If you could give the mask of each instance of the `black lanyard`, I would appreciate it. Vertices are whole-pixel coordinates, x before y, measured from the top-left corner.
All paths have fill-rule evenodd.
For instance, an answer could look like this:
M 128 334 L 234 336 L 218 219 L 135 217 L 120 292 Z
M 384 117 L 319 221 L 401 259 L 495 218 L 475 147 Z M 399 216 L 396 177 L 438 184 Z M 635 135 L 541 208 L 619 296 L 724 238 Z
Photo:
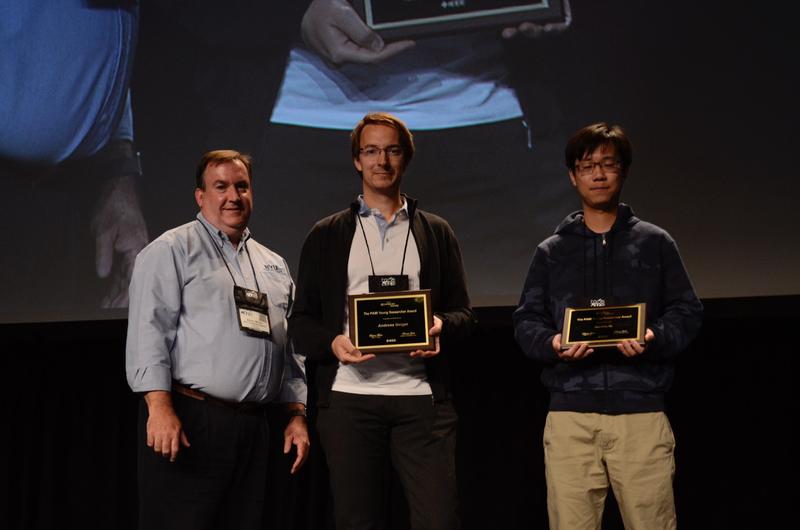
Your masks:
M 221 258 L 234 284 L 234 286 L 238 286 L 234 277 L 228 265 L 221 248 L 217 244 L 212 234 L 205 225 L 205 224 L 200 221 L 198 221 L 205 230 L 209 235 L 211 239 L 212 243 L 218 254 Z M 260 292 L 260 288 L 258 283 L 256 274 L 249 251 L 246 239 L 244 245 L 253 274 L 256 286 L 256 290 Z
M 372 258 L 367 238 L 363 224 L 361 220 L 361 215 L 358 211 L 357 216 L 365 242 L 373 276 L 376 275 Z M 402 275 L 404 270 L 404 266 L 407 249 L 408 242 L 411 231 L 411 218 L 408 218 L 408 222 L 409 224 L 405 241 L 404 248 L 403 256 L 402 258 L 400 275 Z

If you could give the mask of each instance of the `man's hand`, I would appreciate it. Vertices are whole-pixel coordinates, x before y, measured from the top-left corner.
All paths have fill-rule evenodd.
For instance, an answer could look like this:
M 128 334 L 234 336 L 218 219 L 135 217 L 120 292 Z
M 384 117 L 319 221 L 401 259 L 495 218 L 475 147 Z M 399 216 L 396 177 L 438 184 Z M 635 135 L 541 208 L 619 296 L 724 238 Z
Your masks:
M 295 446 L 297 454 L 290 471 L 291 474 L 296 473 L 302 466 L 308 457 L 310 446 L 306 419 L 301 416 L 293 416 L 290 420 L 284 432 L 284 446 L 283 450 L 284 454 L 288 454 L 293 446 Z M 301 404 L 293 404 L 301 407 Z
M 618 344 L 617 347 L 620 352 L 627 357 L 633 357 L 642 354 L 646 350 L 648 345 L 654 338 L 654 332 L 648 327 L 645 334 L 645 344 L 641 345 L 637 342 L 633 340 L 625 340 Z
M 560 359 L 566 361 L 574 361 L 582 359 L 588 356 L 594 352 L 594 349 L 589 348 L 588 344 L 584 343 L 575 344 L 568 349 L 562 351 L 562 341 L 561 343 L 562 335 L 557 333 L 552 340 L 552 348 Z
M 543 36 L 559 34 L 566 30 L 572 23 L 572 18 L 570 0 L 564 0 L 564 20 L 559 22 L 542 24 L 530 22 L 523 22 L 516 27 L 508 27 L 503 29 L 501 34 L 503 38 L 508 39 L 521 35 L 527 38 L 538 38 Z
M 331 349 L 333 353 L 341 363 L 345 365 L 353 363 L 359 363 L 367 361 L 374 358 L 376 354 L 362 354 L 352 343 L 348 336 L 343 335 L 339 335 L 334 338 L 331 345 Z
M 173 463 L 176 459 L 181 446 L 190 447 L 188 439 L 182 429 L 182 425 L 174 410 L 170 392 L 164 391 L 152 391 L 145 394 L 145 401 L 148 407 L 149 415 L 147 423 L 147 446 L 152 448 L 155 453 L 167 458 Z
M 348 62 L 357 63 L 376 63 L 384 60 L 414 46 L 414 42 L 407 40 L 385 44 L 382 38 L 364 23 L 347 0 L 314 0 L 307 9 L 301 24 L 301 34 L 306 44 L 325 60 L 338 66 Z
M 136 255 L 147 244 L 148 238 L 145 223 L 140 208 L 133 176 L 111 178 L 107 183 L 95 207 L 91 224 L 91 230 L 95 237 L 96 248 L 95 259 L 97 276 L 101 278 L 111 277 L 111 286 L 100 304 L 104 308 L 123 308 L 128 306 L 128 288 Z
M 440 350 L 440 335 L 442 331 L 443 324 L 441 319 L 437 316 L 433 316 L 434 323 L 433 327 L 429 331 L 429 335 L 434 338 L 435 350 L 417 350 L 409 354 L 413 357 L 423 357 L 421 358 L 431 357 L 439 354 Z

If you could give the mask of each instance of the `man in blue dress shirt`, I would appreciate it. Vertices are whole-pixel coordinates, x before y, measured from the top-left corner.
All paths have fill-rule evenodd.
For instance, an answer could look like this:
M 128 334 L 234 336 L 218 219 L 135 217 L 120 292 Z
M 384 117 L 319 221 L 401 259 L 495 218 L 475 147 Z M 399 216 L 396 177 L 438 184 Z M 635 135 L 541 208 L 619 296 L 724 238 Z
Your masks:
M 292 306 L 294 286 L 284 259 L 252 239 L 247 224 L 252 209 L 251 158 L 236 151 L 213 151 L 203 156 L 197 170 L 195 197 L 200 209 L 196 220 L 162 234 L 137 256 L 131 284 L 126 366 L 129 386 L 144 397 L 140 408 L 139 457 L 140 528 L 260 528 L 262 523 L 268 437 L 265 404 L 274 401 L 286 401 L 290 418 L 284 433 L 284 453 L 297 449 L 291 473 L 300 468 L 308 453 L 309 442 L 305 417 L 306 388 L 303 357 L 292 353 L 286 336 L 287 318 Z

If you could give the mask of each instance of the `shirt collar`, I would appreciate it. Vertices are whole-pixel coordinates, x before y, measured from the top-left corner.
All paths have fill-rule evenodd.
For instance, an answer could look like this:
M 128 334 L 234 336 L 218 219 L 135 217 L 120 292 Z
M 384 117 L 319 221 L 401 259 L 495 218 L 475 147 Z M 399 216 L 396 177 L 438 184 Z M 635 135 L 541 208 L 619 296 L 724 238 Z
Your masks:
M 224 246 L 225 243 L 230 241 L 229 237 L 224 232 L 213 225 L 203 216 L 201 212 L 198 212 L 196 217 L 206 228 L 211 234 L 215 234 L 219 240 L 220 245 Z M 242 234 L 239 245 L 240 248 L 251 236 L 249 229 L 246 227 Z
M 363 197 L 363 194 L 359 194 L 357 198 L 359 206 L 358 214 L 363 217 L 368 217 L 371 215 L 384 219 L 379 209 L 375 208 L 370 208 L 366 203 Z M 409 217 L 408 212 L 408 203 L 405 196 L 401 195 L 403 202 L 401 207 L 396 213 L 396 217 L 401 215 L 406 219 Z

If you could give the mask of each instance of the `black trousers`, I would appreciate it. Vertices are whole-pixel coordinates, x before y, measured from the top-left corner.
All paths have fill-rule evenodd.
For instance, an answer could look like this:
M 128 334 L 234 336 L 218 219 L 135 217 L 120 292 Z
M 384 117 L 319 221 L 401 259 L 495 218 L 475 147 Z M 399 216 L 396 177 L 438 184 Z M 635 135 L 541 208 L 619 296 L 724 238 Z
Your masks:
M 268 427 L 265 411 L 237 411 L 224 406 L 173 393 L 173 402 L 191 447 L 182 447 L 176 461 L 171 463 L 146 446 L 147 407 L 143 400 L 140 405 L 138 440 L 139 525 L 140 530 L 164 530 L 262 529 L 267 472 Z
M 319 408 L 317 425 L 329 468 L 337 529 L 380 529 L 385 488 L 388 480 L 386 463 L 388 459 L 400 478 L 409 507 L 411 528 L 424 530 L 452 529 L 458 527 L 457 508 L 457 488 L 455 472 L 455 449 L 457 416 L 450 402 L 433 403 L 432 396 L 371 396 L 332 392 L 330 407 Z

